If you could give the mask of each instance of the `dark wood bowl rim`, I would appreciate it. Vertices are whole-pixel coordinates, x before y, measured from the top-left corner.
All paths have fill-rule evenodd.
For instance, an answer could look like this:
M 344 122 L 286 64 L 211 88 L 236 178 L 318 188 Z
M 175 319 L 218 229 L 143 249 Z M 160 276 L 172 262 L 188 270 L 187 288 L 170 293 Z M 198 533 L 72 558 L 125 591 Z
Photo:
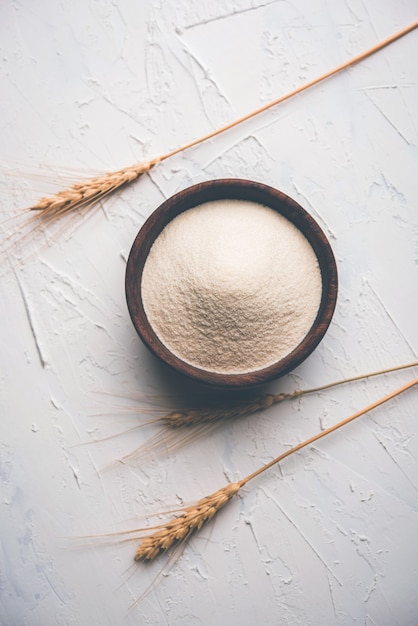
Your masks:
M 296 201 L 274 188 L 257 182 L 240 179 L 218 179 L 197 184 L 178 192 L 160 205 L 143 224 L 132 246 L 127 263 L 125 282 L 127 306 L 134 326 L 141 339 L 153 354 L 180 373 L 196 381 L 224 388 L 234 388 L 247 387 L 267 382 L 284 375 L 292 370 L 308 357 L 318 345 L 327 331 L 335 309 L 338 289 L 338 279 L 336 263 L 331 247 L 324 233 L 318 224 Z M 322 298 L 316 318 L 309 332 L 298 346 L 284 358 L 271 366 L 252 372 L 241 374 L 220 374 L 206 371 L 190 365 L 174 355 L 164 346 L 153 330 L 144 311 L 141 294 L 141 284 L 143 268 L 152 244 L 167 224 L 179 214 L 202 203 L 221 199 L 236 199 L 256 202 L 274 209 L 294 224 L 306 236 L 317 256 L 322 278 Z

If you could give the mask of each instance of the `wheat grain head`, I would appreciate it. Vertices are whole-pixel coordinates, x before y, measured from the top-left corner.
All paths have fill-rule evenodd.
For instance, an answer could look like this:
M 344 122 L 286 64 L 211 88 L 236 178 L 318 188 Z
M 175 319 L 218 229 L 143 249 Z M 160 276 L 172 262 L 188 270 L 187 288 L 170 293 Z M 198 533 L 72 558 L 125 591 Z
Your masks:
M 222 420 L 233 419 L 245 416 L 266 409 L 274 404 L 294 395 L 295 394 L 285 394 L 270 394 L 262 395 L 249 399 L 241 400 L 233 404 L 217 407 L 206 407 L 202 408 L 173 411 L 165 415 L 158 418 L 165 425 L 174 428 L 178 428 L 203 423 L 216 422 Z
M 195 505 L 185 508 L 180 515 L 167 523 L 159 525 L 154 527 L 155 532 L 143 538 L 138 548 L 134 557 L 135 561 L 151 561 L 161 553 L 189 539 L 192 534 L 200 530 L 204 524 L 214 517 L 217 512 L 230 501 L 233 496 L 237 494 L 242 485 L 239 481 L 228 485 L 208 496 L 198 501 Z
M 145 173 L 151 170 L 158 161 L 158 158 L 150 161 L 138 164 L 92 178 L 84 182 L 75 184 L 70 188 L 58 192 L 52 196 L 42 198 L 33 206 L 29 210 L 38 212 L 32 219 L 37 220 L 41 220 L 48 223 L 53 222 L 72 212 L 90 208 L 108 195 L 132 182 Z

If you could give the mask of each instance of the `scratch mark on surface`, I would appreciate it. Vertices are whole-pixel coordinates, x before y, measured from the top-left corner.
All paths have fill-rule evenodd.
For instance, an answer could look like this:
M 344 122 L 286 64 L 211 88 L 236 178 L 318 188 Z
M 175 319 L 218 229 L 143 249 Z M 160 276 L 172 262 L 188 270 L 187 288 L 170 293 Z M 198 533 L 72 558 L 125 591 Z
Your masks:
M 399 90 L 400 86 L 403 88 L 407 87 L 408 88 L 415 88 L 415 84 L 413 83 L 403 83 L 402 85 L 395 83 L 391 84 L 369 85 L 364 86 L 359 90 L 364 91 L 379 91 L 383 89 L 388 89 Z
M 258 539 L 255 533 L 252 522 L 248 519 L 246 519 L 245 522 L 246 525 L 249 526 L 251 534 L 253 538 L 258 551 L 261 556 L 262 548 L 259 543 Z
M 379 106 L 374 100 L 368 92 L 369 91 L 365 91 L 366 95 L 367 96 L 369 100 L 380 113 L 389 124 L 401 138 L 405 141 L 408 146 L 410 145 L 410 142 L 401 131 L 395 124 L 391 119 Z
M 209 69 L 203 64 L 190 47 L 182 40 L 180 40 L 183 52 L 186 54 L 188 59 L 193 61 L 197 66 L 201 70 L 203 79 L 208 80 L 215 87 L 217 91 L 221 94 L 221 89 L 214 79 Z M 187 67 L 180 57 L 176 54 L 175 56 L 183 68 L 190 74 L 190 68 Z M 221 95 L 226 99 L 225 93 Z M 194 79 L 195 79 L 195 76 L 190 76 Z
M 375 22 L 373 18 L 374 17 L 370 15 L 370 12 L 368 8 L 367 4 L 368 3 L 363 0 L 362 3 L 366 14 L 368 19 L 366 20 L 368 24 L 370 24 L 375 35 L 377 40 L 379 41 L 380 39 L 379 34 L 378 34 L 375 26 Z
M 364 599 L 364 602 L 367 603 L 370 599 L 370 598 L 374 591 L 376 591 L 377 587 L 377 576 L 375 573 L 373 577 L 373 581 L 371 584 L 366 590 L 366 595 Z
M 52 583 L 45 571 L 42 571 L 42 573 L 51 590 L 61 603 L 63 605 L 65 605 L 65 599 L 61 596 Z
M 77 485 L 80 490 L 81 488 L 78 472 L 76 468 L 70 463 L 70 468 L 75 479 Z
M 77 135 L 70 129 L 69 134 L 73 140 L 74 139 L 82 148 L 83 152 L 89 152 L 95 159 L 103 164 L 106 170 L 108 166 L 107 166 L 106 162 L 99 153 L 91 149 L 89 145 L 84 142 L 84 144 Z
M 150 180 L 159 192 L 164 200 L 165 200 L 169 197 L 168 196 L 163 190 L 159 184 L 157 178 L 154 173 L 151 170 L 148 174 Z
M 242 144 L 251 139 L 253 139 L 260 144 L 256 138 L 252 134 L 248 134 L 243 138 L 237 139 L 239 140 L 234 141 L 228 145 L 225 145 L 206 161 L 202 167 L 204 171 L 214 163 L 223 157 Z
M 131 120 L 140 126 L 148 133 L 156 134 L 154 130 L 150 128 L 145 126 L 140 120 L 131 113 L 114 102 L 107 96 L 105 94 L 98 91 L 89 83 L 88 86 L 108 104 L 115 109 L 120 113 L 126 116 Z
M 107 493 L 106 492 L 106 491 L 103 484 L 102 475 L 100 471 L 94 461 L 90 453 L 88 453 L 88 457 L 90 461 L 92 466 L 94 469 L 97 476 L 99 480 L 100 487 L 103 494 Z
M 409 119 L 416 132 L 417 130 L 415 110 L 414 108 L 412 113 L 405 98 L 404 89 L 404 87 L 411 87 L 415 88 L 417 86 L 414 84 L 407 85 L 409 84 L 405 85 L 401 85 L 399 89 L 399 93 L 403 103 L 405 111 L 409 114 L 408 115 Z
M 393 456 L 383 441 L 379 438 L 375 432 L 373 432 L 374 437 L 375 437 L 384 450 L 385 452 L 397 467 L 404 477 L 417 493 L 418 493 L 418 488 L 399 464 L 395 457 Z
M 374 559 L 375 562 L 372 561 L 370 556 L 366 555 L 356 540 L 356 539 L 363 543 L 369 543 L 369 540 L 363 536 L 358 535 L 355 531 L 352 531 L 352 535 L 351 540 L 356 547 L 356 552 L 361 559 L 365 562 L 370 569 L 372 575 L 372 579 L 371 583 L 367 586 L 365 590 L 364 603 L 367 603 L 370 599 L 372 595 L 377 589 L 377 585 L 378 575 L 383 577 L 383 573 L 379 569 L 376 559 Z
M 335 603 L 333 592 L 333 590 L 330 577 L 327 574 L 328 585 L 330 596 L 331 602 L 336 620 L 338 620 L 338 616 Z
M 347 0 L 345 0 L 345 2 L 344 3 L 350 13 L 354 18 L 355 22 L 359 22 L 361 23 L 365 21 L 356 13 Z
M 308 205 L 321 221 L 323 225 L 328 232 L 329 236 L 336 240 L 337 240 L 336 234 L 332 230 L 327 222 L 323 216 L 312 203 L 308 196 L 304 193 L 294 180 L 292 180 L 293 187 L 296 191 L 305 201 L 307 205 Z
M 289 113 L 282 114 L 278 117 L 277 111 L 278 110 L 273 107 L 274 108 L 270 109 L 270 113 L 274 116 L 276 116 L 272 119 L 263 124 L 257 126 L 257 132 L 263 131 L 264 129 L 268 128 L 272 125 L 276 124 L 289 116 Z
M 44 370 L 48 366 L 48 360 L 44 354 L 39 341 L 37 331 L 36 332 L 34 321 L 24 289 L 16 271 L 15 270 L 15 275 L 18 286 L 20 291 L 26 314 L 30 330 L 33 337 L 36 349 L 39 359 L 41 365 Z
M 283 0 L 270 0 L 270 1 L 260 4 L 242 9 L 234 9 L 229 13 L 205 19 L 190 25 L 184 27 L 184 30 L 188 30 L 199 26 L 206 25 L 213 22 L 222 20 L 227 19 L 234 16 L 251 12 L 255 11 L 261 8 L 264 8 L 282 1 Z
M 365 278 L 363 283 L 367 284 L 377 300 L 380 304 L 390 320 L 403 339 L 410 350 L 413 357 L 415 357 L 415 352 L 413 348 L 390 313 L 385 304 L 380 297 L 370 282 Z
M 177 60 L 184 69 L 189 75 L 195 85 L 206 82 L 206 87 L 201 88 L 196 90 L 196 94 L 200 101 L 203 111 L 208 122 L 213 126 L 213 120 L 211 120 L 210 112 L 213 108 L 209 106 L 209 110 L 204 98 L 205 93 L 212 87 L 217 95 L 230 109 L 231 103 L 211 74 L 207 67 L 198 59 L 196 55 L 184 41 L 180 39 L 181 43 L 182 49 L 188 60 L 193 63 L 201 73 L 201 77 L 197 78 L 193 67 L 188 67 L 178 55 L 174 53 Z
M 51 124 L 51 119 L 45 119 L 39 110 L 39 107 L 35 106 L 29 97 L 27 97 L 24 93 L 12 79 L 8 74 L 6 77 L 22 98 L 24 101 L 37 116 L 53 135 L 59 142 L 61 139 L 57 134 Z
M 213 155 L 202 165 L 202 169 L 204 170 L 230 151 L 237 147 L 241 144 L 250 139 L 252 139 L 256 141 L 260 147 L 264 150 L 264 146 L 253 131 L 249 131 L 245 135 L 237 139 L 230 142 L 229 145 L 225 145 Z M 288 113 L 272 120 L 261 126 L 256 129 L 257 133 L 280 121 L 288 117 Z
M 368 496 L 361 499 L 362 502 L 369 502 L 375 495 L 375 493 L 383 493 L 396 500 L 413 511 L 417 511 L 416 505 L 412 504 L 406 499 L 403 498 L 396 492 L 386 488 L 384 481 L 378 482 L 372 477 L 367 475 L 366 473 L 361 473 L 353 464 L 349 464 L 339 457 L 332 454 L 328 451 L 329 458 L 333 460 L 333 462 L 347 470 L 351 476 L 357 477 L 364 481 L 366 481 L 371 492 Z M 373 491 L 373 487 L 376 489 Z
M 318 558 L 327 570 L 333 577 L 342 588 L 343 585 L 341 581 L 320 554 L 307 537 L 291 517 L 289 516 L 276 499 L 270 496 L 273 501 L 282 513 L 303 539 Z

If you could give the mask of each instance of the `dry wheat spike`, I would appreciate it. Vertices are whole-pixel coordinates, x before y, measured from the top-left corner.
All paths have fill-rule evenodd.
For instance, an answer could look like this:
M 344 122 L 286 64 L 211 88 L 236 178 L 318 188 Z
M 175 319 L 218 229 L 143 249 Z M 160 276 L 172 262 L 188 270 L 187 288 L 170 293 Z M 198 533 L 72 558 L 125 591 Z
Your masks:
M 39 212 L 39 215 L 34 215 L 34 218 L 41 219 L 43 223 L 53 222 L 70 212 L 77 211 L 90 208 L 110 194 L 135 180 L 143 174 L 151 170 L 158 161 L 158 158 L 147 162 L 138 164 L 99 176 L 97 176 L 82 183 L 77 183 L 68 189 L 60 191 L 53 196 L 40 199 L 37 204 L 30 208 L 30 210 Z
M 330 389 L 341 385 L 398 371 L 418 366 L 418 361 L 413 362 L 350 377 L 311 388 L 297 390 L 289 393 L 266 394 L 248 398 L 238 399 L 232 402 L 197 408 L 186 408 L 159 415 L 153 419 L 120 433 L 121 435 L 146 425 L 161 423 L 162 427 L 141 446 L 117 460 L 122 463 L 131 462 L 138 463 L 146 460 L 149 456 L 172 452 L 193 441 L 198 437 L 213 431 L 217 427 L 226 422 L 253 415 L 281 402 Z M 98 440 L 94 441 L 103 441 L 114 436 Z
M 241 487 L 241 483 L 238 482 L 229 484 L 212 494 L 202 499 L 192 506 L 185 508 L 180 515 L 167 523 L 156 526 L 152 535 L 145 537 L 138 548 L 134 557 L 136 561 L 145 560 L 152 560 L 162 552 L 167 550 L 185 541 L 195 532 L 199 531 L 205 523 L 212 519 L 217 512 L 238 492 Z

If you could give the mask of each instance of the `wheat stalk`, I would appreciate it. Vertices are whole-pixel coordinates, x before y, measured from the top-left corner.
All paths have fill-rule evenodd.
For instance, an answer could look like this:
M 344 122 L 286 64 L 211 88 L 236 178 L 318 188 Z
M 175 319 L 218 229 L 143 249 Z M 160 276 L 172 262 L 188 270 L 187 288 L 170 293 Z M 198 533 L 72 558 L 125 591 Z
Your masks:
M 85 182 L 77 184 L 50 197 L 43 198 L 28 210 L 36 211 L 35 219 L 47 224 L 56 220 L 71 212 L 88 209 L 107 196 L 136 180 L 140 175 L 151 170 L 154 165 L 190 148 L 211 139 L 220 134 L 281 103 L 340 72 L 356 64 L 379 51 L 414 30 L 418 25 L 418 20 L 407 27 L 336 67 L 290 92 L 218 129 L 147 162 L 135 164 L 130 167 L 96 177 Z
M 240 490 L 246 484 L 283 460 L 296 452 L 333 432 L 385 403 L 414 386 L 418 384 L 418 377 L 372 403 L 343 420 L 300 443 L 291 448 L 260 468 L 239 481 L 230 484 L 220 489 L 209 496 L 198 501 L 194 506 L 190 506 L 184 509 L 181 514 L 165 524 L 161 524 L 145 530 L 149 533 L 143 537 L 134 557 L 136 561 L 144 560 L 148 561 L 152 560 L 160 554 L 188 540 L 192 535 L 200 530 L 204 524 L 215 516 L 217 512 L 229 502 Z
M 122 463 L 131 462 L 139 462 L 154 454 L 166 453 L 174 451 L 196 439 L 196 437 L 206 434 L 227 421 L 231 421 L 263 411 L 272 406 L 286 400 L 296 399 L 305 395 L 320 392 L 338 386 L 418 366 L 418 361 L 413 362 L 350 377 L 308 389 L 297 390 L 291 393 L 263 394 L 250 398 L 240 399 L 228 404 L 189 409 L 176 410 L 154 418 L 119 434 L 125 434 L 146 425 L 162 423 L 162 427 L 141 446 L 117 460 Z M 104 441 L 112 438 L 116 435 L 112 435 L 96 441 Z
M 186 409 L 182 411 L 173 411 L 165 415 L 158 418 L 165 425 L 175 429 L 187 426 L 192 426 L 198 423 L 210 423 L 225 420 L 240 418 L 266 409 L 273 405 L 281 402 L 287 399 L 293 399 L 305 395 L 323 391 L 344 384 L 388 373 L 417 366 L 418 361 L 410 363 L 380 370 L 365 374 L 362 374 L 329 383 L 316 387 L 303 390 L 297 390 L 291 393 L 266 394 L 257 396 L 249 400 L 245 399 L 223 407 L 207 407 L 200 409 Z

